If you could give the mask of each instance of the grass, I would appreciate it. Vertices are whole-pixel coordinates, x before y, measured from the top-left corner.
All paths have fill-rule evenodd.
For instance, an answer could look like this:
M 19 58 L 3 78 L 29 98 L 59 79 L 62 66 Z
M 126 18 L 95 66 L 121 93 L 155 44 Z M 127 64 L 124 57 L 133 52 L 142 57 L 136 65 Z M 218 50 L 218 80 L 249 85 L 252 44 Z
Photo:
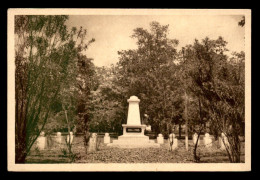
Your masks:
M 104 143 L 100 143 L 98 151 L 86 154 L 82 139 L 81 137 L 75 137 L 74 140 L 74 144 L 72 149 L 76 156 L 74 163 L 193 163 L 193 148 L 194 146 L 192 141 L 189 141 L 189 149 L 187 152 L 185 148 L 184 140 L 178 140 L 178 148 L 173 151 L 168 151 L 170 150 L 166 139 L 165 142 L 160 148 L 139 148 L 127 149 L 112 147 L 107 147 Z M 71 162 L 64 152 L 65 146 L 58 147 L 53 145 L 51 149 L 40 150 L 34 149 L 27 158 L 26 163 L 69 163 Z M 225 151 L 220 150 L 216 140 L 211 148 L 206 148 L 200 145 L 197 151 L 200 157 L 201 163 L 229 163 L 228 157 Z M 241 153 L 241 161 L 244 162 L 244 153 Z M 241 151 L 244 152 L 244 143 L 242 143 Z M 100 141 L 103 142 L 103 137 Z

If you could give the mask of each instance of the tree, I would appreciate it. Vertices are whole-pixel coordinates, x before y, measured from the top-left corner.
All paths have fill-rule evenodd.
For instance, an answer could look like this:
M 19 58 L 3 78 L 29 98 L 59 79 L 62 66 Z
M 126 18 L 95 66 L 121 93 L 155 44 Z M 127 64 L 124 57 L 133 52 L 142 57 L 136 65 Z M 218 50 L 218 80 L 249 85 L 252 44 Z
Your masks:
M 182 100 L 180 96 L 178 96 L 179 87 L 178 75 L 177 77 L 176 70 L 177 66 L 174 62 L 177 52 L 175 48 L 178 44 L 177 40 L 168 38 L 168 25 L 165 26 L 161 25 L 157 22 L 152 22 L 150 25 L 150 32 L 142 28 L 135 28 L 132 38 L 137 39 L 138 48 L 136 49 L 117 52 L 120 56 L 117 66 L 118 72 L 118 77 L 115 82 L 116 86 L 125 88 L 123 89 L 124 95 L 122 104 L 127 107 L 126 101 L 130 96 L 135 95 L 141 99 L 140 106 L 141 114 L 149 114 L 149 124 L 151 124 L 153 130 L 157 133 L 162 133 L 166 135 L 172 130 L 173 121 L 174 123 L 180 118 L 181 110 L 180 105 Z
M 120 101 L 124 87 L 116 86 L 113 82 L 117 77 L 115 67 L 111 66 L 112 67 L 96 67 L 96 72 L 98 84 L 98 88 L 92 93 L 93 99 L 94 110 L 92 114 L 93 119 L 90 123 L 90 131 L 95 132 L 115 132 L 119 134 L 121 133 L 122 126 L 122 117 L 124 114 L 127 107 L 123 107 Z
M 15 74 L 15 94 L 16 108 L 15 133 L 16 155 L 16 163 L 24 163 L 27 155 L 40 133 L 44 128 L 49 116 L 61 90 L 63 82 L 68 78 L 70 65 L 74 63 L 75 58 L 80 50 L 76 45 L 76 36 L 79 35 L 74 28 L 69 32 L 64 22 L 68 19 L 68 16 L 15 16 L 15 63 L 16 67 Z
M 243 72 L 244 60 L 243 53 L 239 54 L 239 60 L 234 63 L 234 59 L 230 59 L 223 53 L 227 51 L 226 46 L 227 43 L 220 36 L 217 40 L 212 40 L 205 38 L 201 43 L 196 40 L 193 46 L 188 46 L 185 55 L 188 60 L 189 67 L 188 71 L 191 82 L 189 88 L 195 97 L 199 98 L 201 105 L 206 112 L 205 117 L 209 119 L 210 128 L 219 133 L 223 132 L 227 137 L 231 148 L 226 148 L 231 163 L 232 162 L 240 162 L 240 145 L 239 134 L 243 128 L 244 120 L 244 79 Z
M 84 144 L 87 150 L 89 135 L 89 124 L 92 118 L 93 110 L 93 104 L 92 91 L 96 90 L 98 86 L 94 63 L 93 65 L 92 59 L 87 57 L 84 52 L 96 39 L 92 39 L 86 42 L 87 38 L 87 31 L 81 27 L 79 29 L 73 28 L 77 35 L 75 39 L 75 44 L 77 48 L 77 54 L 73 62 L 68 69 L 68 77 L 63 81 L 61 90 L 58 96 L 56 103 L 56 109 L 50 117 L 51 122 L 47 123 L 46 129 L 53 131 L 57 131 L 57 128 L 53 129 L 54 125 L 58 125 L 60 129 L 65 129 L 69 133 L 70 131 L 82 133 L 84 134 Z M 58 116 L 62 120 L 58 121 Z
M 95 70 L 95 67 L 91 59 L 84 55 L 80 54 L 77 59 L 78 61 L 78 65 L 77 88 L 78 91 L 77 96 L 77 107 L 78 123 L 77 123 L 79 127 L 81 132 L 83 131 L 84 136 L 83 137 L 86 153 L 90 136 L 89 130 L 90 126 L 90 122 L 93 118 L 94 108 L 94 97 L 92 91 L 93 93 L 96 89 L 97 91 L 98 83 L 97 78 Z M 93 38 L 88 44 L 95 42 Z

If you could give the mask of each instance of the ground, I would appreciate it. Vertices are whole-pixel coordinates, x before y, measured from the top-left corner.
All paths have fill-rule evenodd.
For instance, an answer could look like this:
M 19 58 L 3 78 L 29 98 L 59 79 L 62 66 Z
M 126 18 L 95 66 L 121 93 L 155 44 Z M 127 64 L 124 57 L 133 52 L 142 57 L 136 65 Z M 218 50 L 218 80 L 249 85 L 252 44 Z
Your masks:
M 100 137 L 100 142 L 98 150 L 94 152 L 85 153 L 82 137 L 75 137 L 74 139 L 73 152 L 75 155 L 74 163 L 193 163 L 193 150 L 194 146 L 191 140 L 189 142 L 189 149 L 187 152 L 185 148 L 184 140 L 178 140 L 178 148 L 172 151 L 169 151 L 167 140 L 165 142 L 160 148 L 141 148 L 125 149 L 112 147 L 108 147 L 103 143 L 103 139 Z M 26 163 L 68 163 L 72 162 L 67 155 L 67 151 L 65 146 L 61 147 L 54 147 L 43 150 L 33 149 L 26 159 Z M 229 163 L 228 157 L 225 151 L 219 149 L 217 141 L 216 140 L 211 148 L 206 148 L 202 146 L 204 145 L 199 146 L 198 153 L 201 158 L 201 163 Z M 244 152 L 244 147 L 244 143 L 241 143 L 241 151 Z M 241 161 L 244 162 L 244 153 L 241 153 Z

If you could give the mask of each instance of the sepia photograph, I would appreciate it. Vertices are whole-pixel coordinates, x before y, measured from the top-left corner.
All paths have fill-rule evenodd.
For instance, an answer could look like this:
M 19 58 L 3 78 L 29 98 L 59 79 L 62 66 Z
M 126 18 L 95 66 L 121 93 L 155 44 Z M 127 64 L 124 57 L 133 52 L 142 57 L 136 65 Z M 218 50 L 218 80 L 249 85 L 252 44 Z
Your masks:
M 251 171 L 251 9 L 41 9 L 8 9 L 8 117 L 7 121 L 8 147 L 8 171 Z

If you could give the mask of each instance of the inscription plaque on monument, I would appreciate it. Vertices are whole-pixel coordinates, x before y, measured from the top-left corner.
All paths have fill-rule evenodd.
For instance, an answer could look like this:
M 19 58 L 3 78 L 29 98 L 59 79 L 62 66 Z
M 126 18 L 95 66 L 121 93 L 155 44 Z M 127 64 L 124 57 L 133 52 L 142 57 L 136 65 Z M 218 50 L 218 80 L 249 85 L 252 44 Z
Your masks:
M 141 128 L 126 128 L 126 132 L 132 133 L 130 132 L 135 133 L 141 133 L 142 132 Z

